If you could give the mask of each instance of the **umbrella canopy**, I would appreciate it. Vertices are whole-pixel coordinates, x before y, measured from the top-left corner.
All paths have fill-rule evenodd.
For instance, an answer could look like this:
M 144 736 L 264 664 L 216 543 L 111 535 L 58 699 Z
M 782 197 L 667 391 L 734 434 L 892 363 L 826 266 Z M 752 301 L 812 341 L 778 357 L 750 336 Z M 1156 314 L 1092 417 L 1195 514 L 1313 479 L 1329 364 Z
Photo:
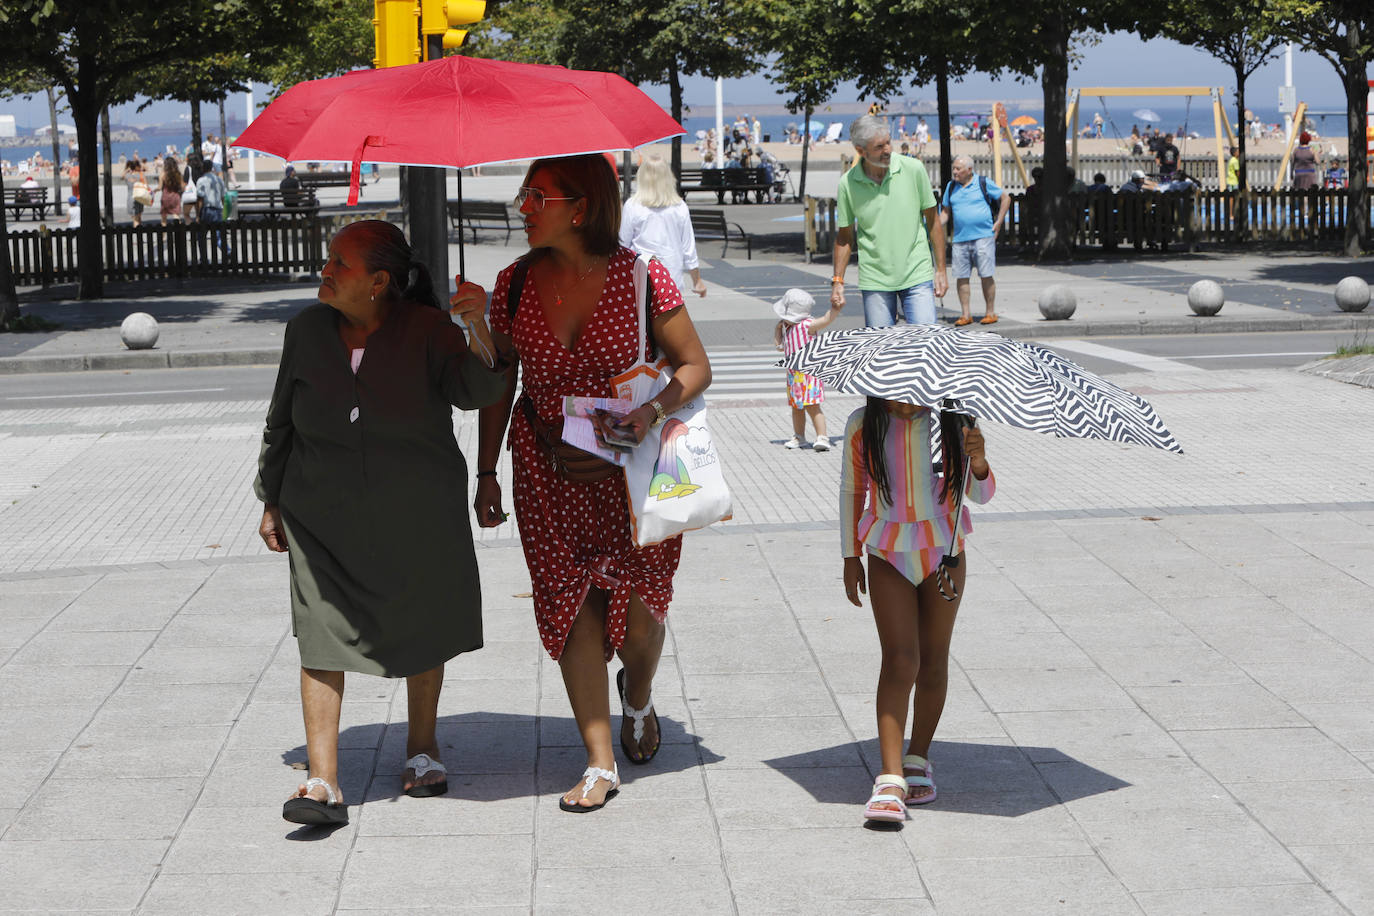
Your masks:
M 973 332 L 931 325 L 908 325 L 888 328 L 863 328 L 823 334 L 778 365 L 816 376 L 838 390 L 945 409 L 1061 437 L 1104 440 L 1183 452 L 1147 401 L 1045 349 L 988 332 Z M 946 399 L 955 399 L 957 406 L 946 405 Z
M 463 168 L 498 162 L 629 149 L 686 133 L 683 127 L 639 89 L 615 74 L 454 56 L 428 62 L 376 70 L 360 70 L 337 77 L 297 84 L 268 106 L 240 135 L 234 146 L 288 159 L 351 161 L 354 168 L 348 203 L 356 203 L 360 162 Z
M 1133 115 L 1140 119 L 1148 122 L 1152 122 L 1161 120 L 1160 116 L 1152 110 L 1141 108 L 1133 111 Z
M 1010 122 L 1010 126 L 1026 126 L 1038 124 L 1038 120 L 1028 115 L 1023 115 L 1017 117 Z

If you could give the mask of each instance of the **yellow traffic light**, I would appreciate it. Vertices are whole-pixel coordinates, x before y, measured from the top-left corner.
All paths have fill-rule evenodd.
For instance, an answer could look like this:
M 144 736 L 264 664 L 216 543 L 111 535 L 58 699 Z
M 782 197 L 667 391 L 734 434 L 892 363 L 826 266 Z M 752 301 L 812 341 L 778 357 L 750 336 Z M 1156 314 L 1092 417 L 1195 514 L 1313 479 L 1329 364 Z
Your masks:
M 420 7 L 416 0 L 374 0 L 374 16 L 373 21 L 376 52 L 373 63 L 377 69 L 420 62 L 421 56 L 418 25 L 420 14 Z
M 425 36 L 442 36 L 442 48 L 454 49 L 462 46 L 467 34 L 466 30 L 452 28 L 479 22 L 485 16 L 486 0 L 421 0 L 421 33 Z

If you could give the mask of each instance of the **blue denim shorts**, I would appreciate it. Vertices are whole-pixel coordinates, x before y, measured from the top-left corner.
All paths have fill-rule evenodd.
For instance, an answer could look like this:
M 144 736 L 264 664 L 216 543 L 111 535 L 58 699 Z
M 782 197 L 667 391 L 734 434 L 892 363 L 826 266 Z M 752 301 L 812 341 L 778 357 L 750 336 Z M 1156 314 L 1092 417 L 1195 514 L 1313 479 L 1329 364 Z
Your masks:
M 898 303 L 900 299 L 903 316 L 908 324 L 935 324 L 936 314 L 933 281 L 927 281 L 902 290 L 893 291 L 873 290 L 861 290 L 866 325 L 870 327 L 889 327 L 896 323 Z

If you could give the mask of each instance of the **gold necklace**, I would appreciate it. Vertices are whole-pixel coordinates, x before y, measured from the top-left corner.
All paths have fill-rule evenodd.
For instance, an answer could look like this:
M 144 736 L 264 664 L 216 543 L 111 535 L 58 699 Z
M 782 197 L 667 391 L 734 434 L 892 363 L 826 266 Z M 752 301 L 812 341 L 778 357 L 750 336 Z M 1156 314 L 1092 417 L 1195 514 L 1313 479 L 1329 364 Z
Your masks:
M 575 289 L 581 282 L 587 278 L 599 261 L 599 257 L 594 257 L 588 267 L 580 274 L 576 278 L 574 282 L 570 287 Z M 562 292 L 551 274 L 548 278 L 555 294 L 555 307 L 562 307 L 564 300 Z

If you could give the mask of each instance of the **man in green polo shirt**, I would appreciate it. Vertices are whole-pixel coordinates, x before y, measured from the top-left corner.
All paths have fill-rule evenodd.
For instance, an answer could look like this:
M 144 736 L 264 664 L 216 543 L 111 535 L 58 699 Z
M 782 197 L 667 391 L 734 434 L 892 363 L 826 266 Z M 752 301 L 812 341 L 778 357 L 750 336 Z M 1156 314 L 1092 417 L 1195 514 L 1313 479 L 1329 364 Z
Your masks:
M 867 326 L 886 327 L 895 324 L 899 300 L 907 323 L 936 323 L 935 300 L 947 292 L 944 229 L 938 217 L 938 204 L 924 166 L 918 159 L 892 154 L 890 132 L 884 119 L 867 114 L 850 125 L 850 136 L 860 159 L 840 180 L 836 204 L 837 232 L 833 252 L 832 305 L 842 309 L 845 303 L 844 278 L 857 233 L 859 252 L 859 284 Z

